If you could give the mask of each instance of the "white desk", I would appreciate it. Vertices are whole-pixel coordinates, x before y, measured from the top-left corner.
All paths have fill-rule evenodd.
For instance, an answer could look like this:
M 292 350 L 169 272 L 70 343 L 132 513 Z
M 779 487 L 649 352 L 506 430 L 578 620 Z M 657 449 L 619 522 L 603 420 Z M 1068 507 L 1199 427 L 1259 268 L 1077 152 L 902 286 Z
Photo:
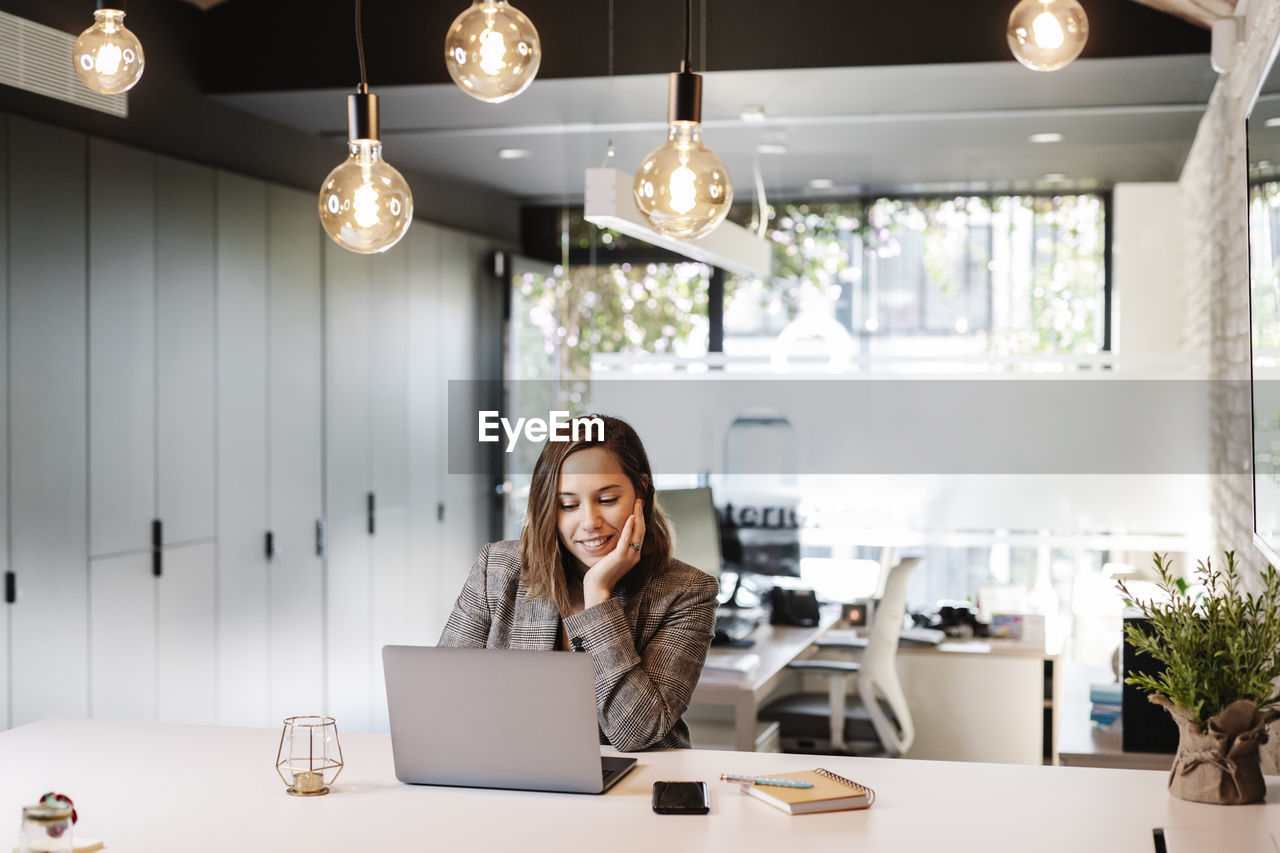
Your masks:
M 1152 850 L 1151 829 L 1155 826 L 1280 833 L 1280 778 L 1269 779 L 1269 805 L 1224 807 L 1187 803 L 1168 796 L 1164 772 L 689 751 L 639 754 L 640 766 L 604 796 L 407 786 L 395 782 L 387 735 L 344 735 L 341 739 L 347 765 L 330 795 L 316 798 L 290 798 L 272 767 L 280 732 L 266 729 L 198 727 L 100 721 L 47 721 L 0 733 L 0 831 L 16 839 L 21 806 L 51 789 L 73 796 L 80 814 L 79 833 L 104 839 L 110 851 L 137 853 L 212 853 L 302 850 L 319 853 L 385 850 L 492 851 L 612 851 L 876 851 L 972 853 L 1145 853 Z M 790 817 L 716 780 L 720 772 L 769 773 L 822 766 L 875 787 L 879 797 L 871 810 Z M 708 816 L 660 816 L 650 810 L 651 784 L 658 779 L 702 779 L 711 783 L 712 811 Z
M 916 739 L 907 757 L 934 760 L 1039 764 L 1043 761 L 1045 710 L 1054 711 L 1056 696 L 1045 697 L 1045 665 L 1055 666 L 1059 658 L 1040 645 L 1018 641 L 981 639 L 972 641 L 947 641 L 938 646 L 899 645 L 897 660 L 899 675 L 915 723 Z M 810 644 L 823 636 L 844 640 L 859 635 L 856 631 L 833 629 L 838 611 L 824 608 L 820 625 L 814 628 L 761 627 L 753 635 L 756 645 L 747 650 L 712 648 L 707 661 L 719 655 L 751 651 L 761 656 L 761 664 L 754 678 L 737 686 L 701 682 L 695 691 L 688 719 L 698 747 L 700 707 L 716 704 L 733 707 L 734 750 L 749 751 L 755 747 L 757 707 L 780 687 L 826 692 L 826 682 L 812 676 L 802 678 L 785 668 L 790 661 L 814 654 Z
M 1034 764 L 1041 764 L 1045 755 L 1046 712 L 1051 719 L 1056 709 L 1058 679 L 1051 674 L 1060 661 L 1057 655 L 1046 651 L 1044 644 L 1000 639 L 979 639 L 967 641 L 946 640 L 938 646 L 918 647 L 900 644 L 896 667 L 915 723 L 916 739 L 906 756 L 920 759 Z M 1046 697 L 1046 677 L 1054 690 Z

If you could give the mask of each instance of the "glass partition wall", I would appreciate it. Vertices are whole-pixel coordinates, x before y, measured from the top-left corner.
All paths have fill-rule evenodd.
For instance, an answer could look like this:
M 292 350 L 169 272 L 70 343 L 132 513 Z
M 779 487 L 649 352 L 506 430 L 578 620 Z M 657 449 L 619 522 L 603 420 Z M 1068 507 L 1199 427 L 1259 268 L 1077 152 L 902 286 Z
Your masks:
M 657 395 L 674 407 L 651 426 L 636 424 L 649 447 L 661 489 L 711 484 L 723 521 L 738 527 L 746 510 L 758 526 L 793 529 L 807 582 L 830 585 L 834 595 L 867 594 L 866 583 L 832 575 L 832 566 L 865 566 L 886 548 L 927 557 L 908 596 L 914 609 L 929 609 L 944 600 L 971 600 L 990 612 L 1043 613 L 1050 632 L 1068 638 L 1073 623 L 1109 626 L 1075 642 L 1078 652 L 1101 662 L 1109 657 L 1118 633 L 1120 602 L 1112 592 L 1113 576 L 1149 559 L 1148 546 L 1104 508 L 1090 517 L 1097 489 L 1030 476 L 867 475 L 833 469 L 819 475 L 785 468 L 807 436 L 778 411 L 716 396 L 724 381 L 801 383 L 812 379 L 1007 378 L 1111 371 L 1106 194 L 878 198 L 778 204 L 764 229 L 741 207 L 734 218 L 765 234 L 775 248 L 772 274 L 765 279 L 724 276 L 702 264 L 685 261 L 560 212 L 559 265 L 512 277 L 510 378 L 546 380 L 540 391 L 574 414 L 616 410 L 617 401 L 636 396 L 640 381 L 702 382 L 690 397 Z M 517 535 L 523 505 L 511 501 L 507 535 Z M 1108 489 L 1116 503 L 1135 503 L 1131 490 Z M 761 445 L 770 436 L 789 442 L 788 448 Z M 763 438 L 761 423 L 783 427 Z

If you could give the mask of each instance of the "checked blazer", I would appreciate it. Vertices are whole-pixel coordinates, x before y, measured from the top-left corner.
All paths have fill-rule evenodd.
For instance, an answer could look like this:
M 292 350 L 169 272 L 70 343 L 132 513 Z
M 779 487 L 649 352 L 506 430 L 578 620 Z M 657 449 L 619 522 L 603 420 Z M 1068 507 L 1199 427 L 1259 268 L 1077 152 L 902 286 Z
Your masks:
M 713 636 L 718 587 L 715 578 L 675 559 L 664 569 L 656 570 L 637 584 L 620 583 L 609 600 L 562 620 L 573 649 L 593 656 L 600 740 L 622 751 L 690 746 L 688 729 L 682 717 L 696 685 Z M 518 540 L 487 544 L 479 553 L 440 637 L 439 646 L 554 650 L 560 635 L 561 618 L 555 603 L 526 597 Z

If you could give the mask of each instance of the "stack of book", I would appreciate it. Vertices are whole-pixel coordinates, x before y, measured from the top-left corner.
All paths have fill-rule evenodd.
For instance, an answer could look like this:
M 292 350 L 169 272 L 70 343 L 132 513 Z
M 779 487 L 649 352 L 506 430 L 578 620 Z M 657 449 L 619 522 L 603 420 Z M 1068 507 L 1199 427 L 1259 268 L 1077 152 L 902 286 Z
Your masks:
M 1121 716 L 1121 703 L 1122 687 L 1119 682 L 1103 684 L 1094 684 L 1090 686 L 1090 696 L 1091 708 L 1090 719 L 1103 727 L 1112 725 Z

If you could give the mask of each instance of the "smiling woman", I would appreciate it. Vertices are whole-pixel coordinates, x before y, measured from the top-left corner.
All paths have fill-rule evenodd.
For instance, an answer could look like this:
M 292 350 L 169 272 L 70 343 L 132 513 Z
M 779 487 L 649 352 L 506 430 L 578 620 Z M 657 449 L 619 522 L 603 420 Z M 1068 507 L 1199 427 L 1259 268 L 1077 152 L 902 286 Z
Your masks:
M 568 441 L 547 441 L 534 468 L 528 506 L 520 540 L 487 544 L 480 552 L 440 638 L 441 646 L 567 650 L 590 653 L 594 662 L 600 741 L 624 751 L 690 746 L 688 729 L 682 718 L 700 674 L 712 636 L 718 586 L 714 578 L 672 557 L 672 536 L 668 520 L 656 502 L 651 467 L 639 437 L 627 422 L 607 416 L 587 415 L 603 422 L 603 435 L 591 429 Z

